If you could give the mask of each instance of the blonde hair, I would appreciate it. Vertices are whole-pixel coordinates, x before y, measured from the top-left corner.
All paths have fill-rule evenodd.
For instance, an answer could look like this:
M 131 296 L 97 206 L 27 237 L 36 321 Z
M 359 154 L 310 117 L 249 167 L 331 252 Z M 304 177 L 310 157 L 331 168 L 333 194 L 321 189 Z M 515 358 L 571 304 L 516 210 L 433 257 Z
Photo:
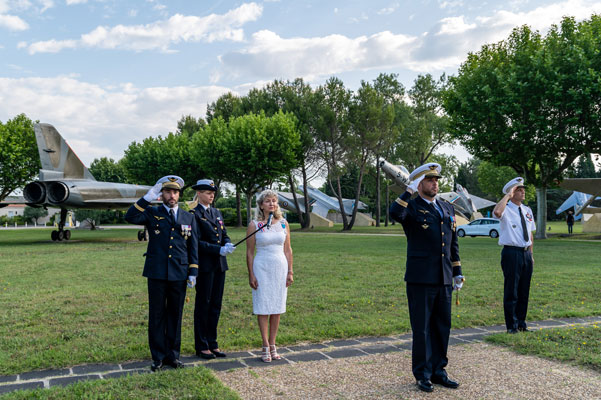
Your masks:
M 270 197 L 275 197 L 277 206 L 274 212 L 274 216 L 277 220 L 282 218 L 282 213 L 278 201 L 277 203 L 278 197 L 278 193 L 270 189 L 262 191 L 257 197 L 256 204 L 256 221 L 260 221 L 267 218 L 266 217 L 261 208 L 261 206 L 265 198 Z

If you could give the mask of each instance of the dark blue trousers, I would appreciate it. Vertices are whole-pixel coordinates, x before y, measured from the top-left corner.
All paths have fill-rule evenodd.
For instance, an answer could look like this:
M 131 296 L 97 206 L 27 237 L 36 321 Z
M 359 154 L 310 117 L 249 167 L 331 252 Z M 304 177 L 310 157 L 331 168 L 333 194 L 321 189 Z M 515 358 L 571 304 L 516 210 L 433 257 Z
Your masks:
M 171 361 L 179 358 L 181 343 L 181 326 L 183 309 L 186 293 L 186 281 L 171 281 L 148 278 L 149 316 L 148 331 L 149 343 L 152 359 L 156 361 Z
M 407 283 L 407 294 L 411 326 L 413 332 L 412 355 L 412 369 L 416 380 L 429 379 L 433 376 L 441 377 L 446 376 L 445 368 L 448 363 L 447 353 L 451 322 L 452 285 L 431 285 Z
M 217 334 L 217 327 L 220 316 L 225 279 L 225 272 L 219 271 L 213 271 L 211 272 L 199 272 L 197 279 L 194 318 L 195 348 L 197 353 L 203 350 L 218 349 Z
M 501 264 L 504 276 L 504 311 L 506 327 L 509 330 L 527 327 L 525 320 L 527 314 L 530 284 L 533 270 L 532 254 L 530 250 L 526 251 L 520 248 L 505 246 L 502 251 L 501 256 Z

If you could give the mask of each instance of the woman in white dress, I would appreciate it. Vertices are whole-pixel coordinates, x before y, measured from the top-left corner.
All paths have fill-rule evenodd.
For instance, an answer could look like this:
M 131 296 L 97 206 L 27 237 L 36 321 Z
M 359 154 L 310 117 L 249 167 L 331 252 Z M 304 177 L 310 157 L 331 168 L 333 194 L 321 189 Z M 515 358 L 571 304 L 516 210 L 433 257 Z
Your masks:
M 293 283 L 293 258 L 290 243 L 290 232 L 288 223 L 282 216 L 278 203 L 277 193 L 271 190 L 265 190 L 257 197 L 257 218 L 248 225 L 247 235 L 262 227 L 263 228 L 247 240 L 247 265 L 249 273 L 249 283 L 252 289 L 253 305 L 253 313 L 257 315 L 259 327 L 263 344 L 263 353 L 261 359 L 265 362 L 281 359 L 275 344 L 281 314 L 286 311 L 287 287 Z M 266 226 L 270 213 L 274 214 L 270 224 Z

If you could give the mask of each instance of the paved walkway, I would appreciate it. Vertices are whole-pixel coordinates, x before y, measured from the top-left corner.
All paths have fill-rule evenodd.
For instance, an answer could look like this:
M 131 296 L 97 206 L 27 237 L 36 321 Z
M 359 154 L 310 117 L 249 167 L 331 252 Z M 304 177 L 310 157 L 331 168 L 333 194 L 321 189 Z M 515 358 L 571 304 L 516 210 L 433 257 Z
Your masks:
M 180 359 L 188 366 L 203 366 L 213 369 L 224 382 L 238 391 L 246 398 L 268 398 L 267 394 L 260 391 L 256 396 L 243 394 L 243 389 L 250 386 L 246 380 L 239 379 L 236 374 L 246 376 L 250 373 L 249 368 L 259 371 L 278 366 L 290 366 L 292 372 L 300 367 L 306 375 L 309 366 L 314 369 L 319 370 L 326 368 L 337 370 L 343 367 L 331 365 L 328 360 L 344 365 L 357 357 L 372 356 L 361 362 L 361 369 L 370 370 L 374 357 L 382 357 L 383 363 L 388 359 L 403 358 L 410 363 L 411 335 L 405 334 L 400 336 L 370 337 L 342 340 L 335 340 L 322 343 L 282 347 L 278 350 L 284 359 L 270 363 L 263 363 L 260 359 L 260 350 L 229 352 L 227 359 L 206 361 L 195 356 L 185 356 Z M 78 381 L 113 378 L 131 374 L 149 373 L 150 360 L 134 361 L 118 364 L 89 364 L 54 370 L 34 371 L 8 376 L 0 376 L 0 394 L 11 392 L 17 390 L 65 386 Z M 505 326 L 493 326 L 451 330 L 450 345 L 450 352 L 459 351 L 454 349 L 456 344 L 480 344 L 485 336 L 505 331 Z M 601 316 L 579 318 L 566 318 L 529 322 L 529 327 L 533 329 L 564 327 L 571 325 L 586 325 L 601 322 Z M 345 395 L 338 390 L 324 389 L 325 392 L 311 398 L 356 398 L 349 394 Z M 300 383 L 302 387 L 310 386 L 323 387 L 319 379 Z M 410 366 L 405 371 L 411 390 L 415 392 Z M 334 380 L 330 386 L 341 381 L 333 375 L 321 370 L 320 375 Z M 281 397 L 286 392 L 281 387 L 273 393 L 281 398 L 293 398 L 288 395 Z M 599 376 L 597 396 L 587 396 L 587 398 L 601 398 L 601 376 Z M 483 346 L 489 349 L 484 352 L 498 351 L 490 348 L 497 347 L 481 344 L 479 352 Z M 250 374 L 259 382 L 263 382 L 259 374 Z M 452 360 L 452 365 L 456 368 L 462 364 Z M 368 386 L 373 388 L 377 386 L 377 379 Z M 244 384 L 241 388 L 236 387 L 236 382 Z M 385 392 L 376 397 L 386 398 Z M 524 371 L 515 371 L 519 377 Z M 360 398 L 369 394 L 361 392 Z M 491 398 L 481 394 L 477 397 Z M 465 398 L 454 395 L 450 398 Z M 383 371 L 378 366 L 378 374 Z M 297 389 L 294 393 L 301 394 Z M 228 376 L 234 378 L 231 382 Z M 523 382 L 513 382 L 517 385 Z M 517 357 L 512 354 L 511 359 Z M 517 398 L 510 396 L 506 398 Z

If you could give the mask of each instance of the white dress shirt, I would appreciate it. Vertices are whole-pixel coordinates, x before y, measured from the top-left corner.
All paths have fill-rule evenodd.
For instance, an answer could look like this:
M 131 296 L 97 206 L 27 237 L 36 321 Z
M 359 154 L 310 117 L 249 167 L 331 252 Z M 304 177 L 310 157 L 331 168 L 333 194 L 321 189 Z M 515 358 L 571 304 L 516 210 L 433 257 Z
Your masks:
M 532 244 L 531 237 L 531 232 L 537 229 L 534 220 L 534 216 L 532 210 L 527 206 L 523 204 L 519 206 L 511 201 L 509 201 L 500 219 L 500 228 L 498 244 L 519 247 L 528 247 Z M 521 208 L 526 224 L 528 239 L 528 241 L 524 241 L 521 220 L 518 208 Z
M 175 221 L 177 221 L 178 211 L 178 205 L 172 208 L 170 208 L 164 204 L 163 205 L 167 211 L 168 214 L 170 214 L 170 210 L 174 210 L 174 215 Z

